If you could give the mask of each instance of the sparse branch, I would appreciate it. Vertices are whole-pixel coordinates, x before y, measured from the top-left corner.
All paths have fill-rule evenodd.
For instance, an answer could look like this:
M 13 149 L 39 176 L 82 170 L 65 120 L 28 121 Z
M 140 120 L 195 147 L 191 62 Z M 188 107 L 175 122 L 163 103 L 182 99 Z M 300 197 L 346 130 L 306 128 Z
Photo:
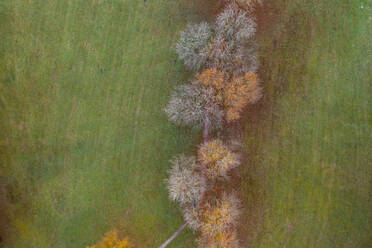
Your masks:
M 179 125 L 190 126 L 199 129 L 203 127 L 206 120 L 209 120 L 210 125 L 207 127 L 211 129 L 220 127 L 223 119 L 223 112 L 219 104 L 215 98 L 215 93 L 212 88 L 208 88 L 196 83 L 178 86 L 172 95 L 170 101 L 165 109 L 165 111 L 171 121 Z
M 205 63 L 209 54 L 208 45 L 212 35 L 211 29 L 208 23 L 203 22 L 199 24 L 188 24 L 185 29 L 185 30 L 181 32 L 179 40 L 176 45 L 176 51 L 182 61 L 183 60 L 186 66 L 191 69 L 196 70 L 200 69 Z
M 183 205 L 199 202 L 203 194 L 206 189 L 206 181 L 204 177 L 197 170 L 196 158 L 192 156 L 188 157 L 182 154 L 176 157 L 171 160 L 172 166 L 170 170 L 168 171 L 169 177 L 167 181 L 168 185 L 169 196 L 171 200 L 176 201 Z
M 230 4 L 225 8 L 223 12 L 218 15 L 214 29 L 215 29 L 215 35 L 210 46 L 210 52 L 207 64 L 209 68 L 216 68 L 220 71 L 222 71 L 232 75 L 241 75 L 249 71 L 256 71 L 257 67 L 257 61 L 255 56 L 256 46 L 253 38 L 256 31 L 256 24 L 254 18 L 247 12 L 237 8 L 235 4 Z

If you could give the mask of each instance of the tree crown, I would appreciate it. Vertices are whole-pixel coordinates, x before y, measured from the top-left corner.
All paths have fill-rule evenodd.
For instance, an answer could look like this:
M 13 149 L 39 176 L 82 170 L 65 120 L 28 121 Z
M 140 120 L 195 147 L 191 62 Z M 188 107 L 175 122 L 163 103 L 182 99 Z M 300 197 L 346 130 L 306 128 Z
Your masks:
M 176 201 L 183 205 L 197 203 L 206 189 L 206 182 L 204 178 L 200 174 L 197 170 L 196 159 L 194 156 L 187 157 L 183 154 L 176 157 L 171 160 L 172 168 L 168 171 L 169 177 L 167 181 L 168 185 L 169 196 L 171 200 Z
M 218 178 L 222 178 L 226 179 L 230 176 L 228 174 L 230 170 L 238 166 L 240 162 L 237 154 L 233 153 L 225 146 L 221 140 L 217 139 L 203 143 L 199 148 L 198 153 L 198 159 L 202 165 L 205 169 L 208 179 L 213 180 Z

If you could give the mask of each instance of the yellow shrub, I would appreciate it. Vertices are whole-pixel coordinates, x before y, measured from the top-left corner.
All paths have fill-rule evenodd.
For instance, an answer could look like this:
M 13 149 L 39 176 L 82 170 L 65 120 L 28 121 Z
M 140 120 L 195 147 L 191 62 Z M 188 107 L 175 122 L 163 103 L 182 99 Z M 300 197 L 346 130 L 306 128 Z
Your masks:
M 95 245 L 86 248 L 132 248 L 132 247 L 129 242 L 128 238 L 120 239 L 119 239 L 117 231 L 115 229 L 105 234 L 101 241 L 100 241 Z

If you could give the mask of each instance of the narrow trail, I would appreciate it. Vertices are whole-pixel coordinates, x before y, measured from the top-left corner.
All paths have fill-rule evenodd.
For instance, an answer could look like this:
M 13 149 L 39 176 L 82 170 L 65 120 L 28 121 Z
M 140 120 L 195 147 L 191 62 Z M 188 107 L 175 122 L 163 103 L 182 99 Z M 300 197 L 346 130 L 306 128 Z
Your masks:
M 245 198 L 241 197 L 244 206 L 244 210 L 241 219 L 240 225 L 238 229 L 241 247 L 251 247 L 250 244 L 263 227 L 264 216 L 265 212 L 265 194 L 257 181 L 257 175 L 252 175 L 252 172 L 259 174 L 260 179 L 265 180 L 265 174 L 263 174 L 261 169 L 258 173 L 257 166 L 253 161 L 252 157 L 258 154 L 259 147 L 250 144 L 248 149 L 246 143 L 248 138 L 245 130 L 252 127 L 256 130 L 261 130 L 262 134 L 266 132 L 259 127 L 262 126 L 262 121 L 267 114 L 272 114 L 272 99 L 266 94 L 264 89 L 263 98 L 257 103 L 247 107 L 241 120 L 233 126 L 229 128 L 229 134 L 237 139 L 241 139 L 243 146 L 241 150 L 242 156 L 242 166 L 234 177 L 232 183 L 236 189 L 241 189 L 243 181 L 247 181 L 250 187 L 250 197 L 247 203 Z M 257 73 L 263 87 L 265 90 L 265 80 L 269 75 L 270 70 L 267 70 L 265 62 L 266 58 L 261 56 L 260 51 L 260 37 L 265 36 L 272 32 L 276 22 L 280 20 L 277 9 L 276 11 L 270 3 L 266 2 L 262 5 L 258 5 L 253 13 L 256 18 L 257 28 L 256 34 L 258 45 L 258 50 L 259 68 Z M 273 38 L 272 46 L 274 50 L 277 42 Z

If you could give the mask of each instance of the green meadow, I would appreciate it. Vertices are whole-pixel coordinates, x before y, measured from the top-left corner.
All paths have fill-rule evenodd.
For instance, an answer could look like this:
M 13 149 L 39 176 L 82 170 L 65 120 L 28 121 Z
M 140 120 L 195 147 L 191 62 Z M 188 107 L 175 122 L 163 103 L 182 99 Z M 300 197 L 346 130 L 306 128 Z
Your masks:
M 265 91 L 262 103 L 250 109 L 247 115 L 245 134 L 246 143 L 245 148 L 247 158 L 242 173 L 241 192 L 245 207 L 245 220 L 241 228 L 245 247 L 291 248 L 296 247 L 341 247 L 366 248 L 372 245 L 372 197 L 371 130 L 372 35 L 372 2 L 367 0 L 317 1 L 294 0 L 288 1 L 266 1 L 266 5 L 258 14 L 259 27 L 258 40 L 260 48 L 259 54 L 261 65 L 260 74 Z
M 176 205 L 169 202 L 164 181 L 171 157 L 176 154 L 190 151 L 200 138 L 197 132 L 179 128 L 169 122 L 162 111 L 175 84 L 187 78 L 189 74 L 178 60 L 173 47 L 179 33 L 189 21 L 205 20 L 203 8 L 208 6 L 185 2 L 161 0 L 92 0 L 65 1 L 3 0 L 0 4 L 0 57 L 1 175 L 7 191 L 9 202 L 4 202 L 2 210 L 9 218 L 10 225 L 2 225 L 1 234 L 4 247 L 30 248 L 51 247 L 84 247 L 94 244 L 107 232 L 114 228 L 131 239 L 139 247 L 157 247 L 184 222 Z M 192 231 L 184 231 L 171 247 L 192 247 L 194 238 Z
M 173 87 L 191 75 L 178 60 L 173 47 L 179 32 L 188 23 L 210 19 L 216 12 L 217 5 L 210 1 L 129 0 L 1 0 L 0 5 L 0 185 L 0 213 L 0 224 L 1 248 L 82 248 L 95 243 L 108 231 L 114 228 L 131 239 L 137 247 L 156 247 L 171 235 L 183 222 L 177 205 L 169 202 L 164 180 L 171 156 L 182 152 L 191 153 L 200 140 L 199 132 L 175 126 L 168 121 L 163 111 Z M 290 248 L 295 247 L 345 247 L 366 248 L 372 244 L 372 218 L 371 109 L 370 102 L 372 75 L 372 2 L 368 0 L 286 0 L 268 1 L 257 13 L 260 69 L 259 73 L 264 89 L 264 98 L 260 103 L 248 109 L 245 124 L 245 160 L 241 172 L 240 194 L 244 204 L 241 232 L 242 247 Z M 186 229 L 169 247 L 174 248 L 194 247 L 195 234 Z

